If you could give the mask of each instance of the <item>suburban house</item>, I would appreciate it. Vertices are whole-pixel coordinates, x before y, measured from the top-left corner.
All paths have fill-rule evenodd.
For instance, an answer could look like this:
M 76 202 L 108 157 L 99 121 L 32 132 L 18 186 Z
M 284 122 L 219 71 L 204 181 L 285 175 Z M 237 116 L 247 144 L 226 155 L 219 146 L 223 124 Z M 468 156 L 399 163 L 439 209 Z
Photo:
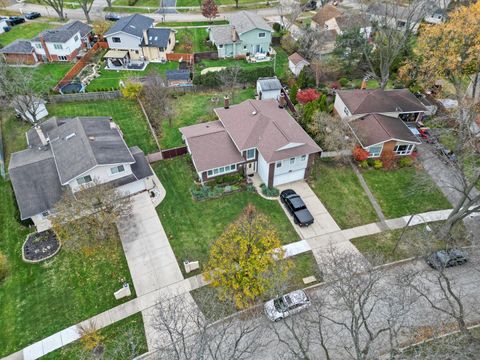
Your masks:
M 312 18 L 311 26 L 314 28 L 333 31 L 338 35 L 340 35 L 348 29 L 358 28 L 363 35 L 364 33 L 366 38 L 370 37 L 372 29 L 371 25 L 364 14 L 356 13 L 345 13 L 333 5 L 327 4 L 320 9 Z
M 72 61 L 77 57 L 82 49 L 86 49 L 90 48 L 92 39 L 92 26 L 78 21 L 72 21 L 58 28 L 44 31 L 37 36 L 30 40 L 22 39 L 18 39 L 0 50 L 1 53 L 7 63 L 16 64 L 18 63 L 32 65 L 38 62 Z
M 311 28 L 326 29 L 326 22 L 336 17 L 342 16 L 342 11 L 340 10 L 335 6 L 330 4 L 325 4 L 327 5 L 322 6 L 312 18 L 311 21 Z
M 335 113 L 347 122 L 362 147 L 370 153 L 370 157 L 379 157 L 384 151 L 392 151 L 397 155 L 409 155 L 420 142 L 415 135 L 416 131 L 414 123 L 422 119 L 423 115 L 427 110 L 417 97 L 407 89 L 384 90 L 380 89 L 373 90 L 337 90 L 334 106 Z
M 48 218 L 53 208 L 65 192 L 75 193 L 88 187 L 106 183 L 112 184 L 125 195 L 153 189 L 153 173 L 142 151 L 137 147 L 127 147 L 119 127 L 107 117 L 92 117 L 60 118 L 53 117 L 29 130 L 26 134 L 29 149 L 13 153 L 9 165 L 9 172 L 22 220 L 31 218 L 39 232 L 52 226 Z
M 315 154 L 321 152 L 320 148 L 287 111 L 279 106 L 279 102 L 273 99 L 265 100 L 247 100 L 237 105 L 230 106 L 226 97 L 224 107 L 215 109 L 219 120 L 203 123 L 181 128 L 182 136 L 192 157 L 193 164 L 202 183 L 218 176 L 229 173 L 240 172 L 248 176 L 258 175 L 264 183 L 271 187 L 307 178 Z
M 192 81 L 191 77 L 190 70 L 186 69 L 181 69 L 177 70 L 167 70 L 166 73 L 167 86 L 171 87 L 192 86 Z
M 148 62 L 162 62 L 167 61 L 167 54 L 172 52 L 175 45 L 175 32 L 167 28 L 153 28 L 154 19 L 138 14 L 134 14 L 129 16 L 123 17 L 114 24 L 110 28 L 104 35 L 110 50 L 106 53 L 104 57 L 107 61 L 107 68 L 113 69 L 124 68 L 134 70 L 143 70 Z
M 231 16 L 229 25 L 212 26 L 209 30 L 209 38 L 212 44 L 216 46 L 219 58 L 246 56 L 260 57 L 269 53 L 273 31 L 263 18 L 253 13 L 245 11 L 235 13 Z
M 385 2 L 383 3 L 371 3 L 366 10 L 366 14 L 370 17 L 370 22 L 378 22 L 385 24 L 389 27 L 400 30 L 406 29 L 408 26 L 410 31 L 416 33 L 422 19 L 422 11 L 418 11 L 418 9 L 410 8 L 390 3 Z
M 263 100 L 270 99 L 279 100 L 281 95 L 282 86 L 280 82 L 277 77 L 264 77 L 257 79 L 256 87 L 256 92 L 259 100 Z
M 296 52 L 294 53 L 288 57 L 288 62 L 290 71 L 297 77 L 303 69 L 305 66 L 309 66 L 311 64 L 299 54 Z

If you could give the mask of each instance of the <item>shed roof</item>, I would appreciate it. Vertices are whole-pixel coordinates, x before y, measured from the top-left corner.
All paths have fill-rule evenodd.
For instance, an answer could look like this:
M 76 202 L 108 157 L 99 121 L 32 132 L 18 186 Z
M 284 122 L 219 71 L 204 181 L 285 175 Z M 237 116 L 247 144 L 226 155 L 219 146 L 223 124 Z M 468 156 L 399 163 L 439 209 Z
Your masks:
M 13 42 L 4 47 L 5 48 L 0 49 L 0 53 L 7 54 L 31 54 L 34 50 L 29 40 L 22 39 L 18 39 Z
M 182 69 L 178 70 L 167 70 L 166 73 L 166 79 L 169 80 L 190 80 L 190 70 L 186 69 Z
M 278 78 L 274 77 L 265 77 L 257 79 L 257 83 L 263 91 L 267 91 L 280 90 L 282 89 L 282 86 Z
M 309 64 L 309 62 L 298 53 L 296 52 L 292 54 L 287 58 L 295 65 L 296 65 L 303 61 L 304 62 L 307 64 Z

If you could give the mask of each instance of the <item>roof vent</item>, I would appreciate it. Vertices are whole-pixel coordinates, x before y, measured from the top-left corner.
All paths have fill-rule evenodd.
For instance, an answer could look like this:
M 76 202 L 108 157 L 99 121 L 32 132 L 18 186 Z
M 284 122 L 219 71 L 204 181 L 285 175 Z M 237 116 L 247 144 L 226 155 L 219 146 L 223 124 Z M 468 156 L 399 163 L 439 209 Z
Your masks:
M 256 115 L 257 113 L 257 111 L 255 110 L 254 111 L 253 110 L 251 114 L 253 115 Z
M 96 140 L 95 139 L 95 137 L 93 136 L 89 136 L 89 140 L 92 141 Z
M 76 134 L 74 133 L 72 133 L 68 135 L 65 137 L 65 140 L 68 140 L 76 136 Z

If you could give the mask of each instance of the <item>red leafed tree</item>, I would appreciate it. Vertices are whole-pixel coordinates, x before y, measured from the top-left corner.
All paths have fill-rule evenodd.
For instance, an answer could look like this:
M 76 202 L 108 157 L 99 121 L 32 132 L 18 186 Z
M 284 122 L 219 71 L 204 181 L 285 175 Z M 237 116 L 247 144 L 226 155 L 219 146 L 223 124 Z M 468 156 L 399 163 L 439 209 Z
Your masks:
M 365 150 L 361 147 L 357 145 L 354 149 L 352 153 L 353 156 L 355 160 L 360 162 L 361 161 L 367 160 L 369 156 L 370 155 L 368 151 Z
M 320 97 L 321 94 L 316 90 L 314 89 L 306 89 L 298 92 L 296 98 L 299 103 L 303 104 L 303 105 L 316 100 Z
M 210 20 L 212 20 L 217 16 L 218 12 L 218 8 L 214 0 L 203 0 L 201 8 L 203 16 Z

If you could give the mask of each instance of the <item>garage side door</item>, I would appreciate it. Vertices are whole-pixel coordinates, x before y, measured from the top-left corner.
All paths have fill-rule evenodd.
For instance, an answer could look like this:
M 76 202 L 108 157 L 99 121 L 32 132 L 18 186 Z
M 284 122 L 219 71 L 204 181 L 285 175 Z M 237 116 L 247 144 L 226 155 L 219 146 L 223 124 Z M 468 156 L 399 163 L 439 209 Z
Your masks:
M 287 183 L 296 181 L 304 179 L 305 169 L 302 169 L 294 171 L 274 176 L 274 186 L 281 185 Z

